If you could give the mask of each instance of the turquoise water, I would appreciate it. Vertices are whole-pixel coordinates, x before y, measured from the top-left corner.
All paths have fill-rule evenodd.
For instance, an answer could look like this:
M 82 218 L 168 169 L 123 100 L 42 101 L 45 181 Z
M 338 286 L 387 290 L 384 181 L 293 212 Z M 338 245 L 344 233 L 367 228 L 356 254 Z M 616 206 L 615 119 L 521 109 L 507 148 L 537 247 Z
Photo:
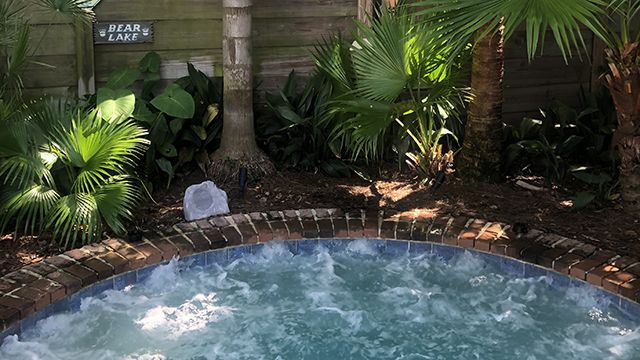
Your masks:
M 327 359 L 582 359 L 640 359 L 640 333 L 638 326 L 598 301 L 588 286 L 559 292 L 550 288 L 546 277 L 520 279 L 503 274 L 473 254 L 465 253 L 446 263 L 433 255 L 409 255 L 394 257 L 380 256 L 370 242 L 357 241 L 349 244 L 347 250 L 334 253 L 320 247 L 313 254 L 293 256 L 284 244 L 269 244 L 254 254 L 226 265 L 183 271 L 184 264 L 176 261 L 158 268 L 143 282 L 120 291 L 109 291 L 97 297 L 84 299 L 78 312 L 55 315 L 43 320 L 22 335 L 6 338 L 0 349 L 0 359 L 225 359 Z

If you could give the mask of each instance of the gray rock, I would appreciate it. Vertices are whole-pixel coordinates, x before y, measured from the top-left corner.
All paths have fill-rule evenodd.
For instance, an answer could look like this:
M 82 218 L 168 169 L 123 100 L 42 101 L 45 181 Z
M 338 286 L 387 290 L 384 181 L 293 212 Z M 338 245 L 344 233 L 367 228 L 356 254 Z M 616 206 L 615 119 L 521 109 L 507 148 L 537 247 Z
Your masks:
M 186 190 L 183 202 L 185 221 L 193 221 L 219 215 L 229 213 L 228 198 L 226 192 L 220 189 L 212 181 L 205 181 L 203 183 L 191 186 Z

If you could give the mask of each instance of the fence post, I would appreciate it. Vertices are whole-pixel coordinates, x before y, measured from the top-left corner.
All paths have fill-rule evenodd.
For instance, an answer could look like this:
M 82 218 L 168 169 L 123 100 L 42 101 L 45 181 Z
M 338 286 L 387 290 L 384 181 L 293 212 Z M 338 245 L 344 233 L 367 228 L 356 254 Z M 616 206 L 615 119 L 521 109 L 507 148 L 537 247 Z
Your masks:
M 93 29 L 93 24 L 81 21 L 81 20 L 74 21 L 75 42 L 77 85 L 77 92 L 79 97 L 95 93 L 96 89 L 95 84 L 95 71 L 94 52 Z

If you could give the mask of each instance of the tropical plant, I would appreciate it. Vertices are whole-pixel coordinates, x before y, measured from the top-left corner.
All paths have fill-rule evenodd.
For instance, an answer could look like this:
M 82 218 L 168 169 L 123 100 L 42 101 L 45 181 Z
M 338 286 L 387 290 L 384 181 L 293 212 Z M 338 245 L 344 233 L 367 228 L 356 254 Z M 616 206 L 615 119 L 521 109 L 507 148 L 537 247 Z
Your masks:
M 549 108 L 542 111 L 539 118 L 526 118 L 517 126 L 508 126 L 505 165 L 509 173 L 544 176 L 549 184 L 560 184 L 571 183 L 572 187 L 580 190 L 574 198 L 574 208 L 583 207 L 595 199 L 612 200 L 620 196 L 613 192 L 616 184 L 618 157 L 611 145 L 616 125 L 615 112 L 609 96 L 581 95 L 581 106 L 577 109 L 555 101 Z
M 302 91 L 297 91 L 297 78 L 293 70 L 289 75 L 283 89 L 277 94 L 266 94 L 267 110 L 256 119 L 256 131 L 258 142 L 275 161 L 289 167 L 310 170 L 318 169 L 330 176 L 349 176 L 351 171 L 349 166 L 332 150 L 332 143 L 329 138 L 333 124 L 322 120 L 331 98 L 331 87 L 326 77 L 319 73 L 315 74 L 307 83 Z
M 65 247 L 74 247 L 77 242 L 88 243 L 101 238 L 103 222 L 116 234 L 126 233 L 125 222 L 133 217 L 132 211 L 141 197 L 140 182 L 131 174 L 146 146 L 146 131 L 131 120 L 102 119 L 97 111 L 85 112 L 68 103 L 60 101 L 34 104 L 17 117 L 0 118 L 0 125 L 4 130 L 0 134 L 0 182 L 2 186 L 0 193 L 0 224 L 3 229 L 15 219 L 16 229 L 21 228 L 26 232 L 46 230 L 52 232 L 53 238 Z
M 159 85 L 161 59 L 157 53 L 149 52 L 140 62 L 137 68 L 125 67 L 114 71 L 110 76 L 105 86 L 98 89 L 96 99 L 97 108 L 105 118 L 132 117 L 149 129 L 149 138 L 151 145 L 146 154 L 146 171 L 149 178 L 164 177 L 168 187 L 176 172 L 186 165 L 196 163 L 204 172 L 208 162 L 208 151 L 218 146 L 221 129 L 221 121 L 214 121 L 219 118 L 221 98 L 221 86 L 189 63 L 187 67 L 189 75 L 178 80 L 162 89 Z M 140 78 L 144 79 L 140 91 L 134 91 L 134 85 Z
M 580 25 L 585 24 L 596 31 L 599 17 L 602 12 L 603 0 L 565 0 L 561 1 L 545 0 L 418 0 L 412 5 L 417 6 L 416 14 L 425 23 L 437 29 L 433 34 L 445 38 L 460 51 L 464 50 L 469 43 L 473 43 L 473 55 L 471 85 L 472 98 L 469 107 L 464 140 L 458 168 L 466 176 L 478 178 L 495 178 L 500 166 L 502 149 L 502 113 L 504 60 L 503 45 L 522 24 L 526 30 L 526 44 L 530 61 L 544 42 L 548 30 L 550 30 L 565 59 L 573 54 L 573 49 L 579 51 L 586 47 L 581 31 Z
M 395 149 L 403 159 L 406 155 L 417 170 L 424 169 L 420 174 L 425 181 L 448 167 L 454 155 L 448 149 L 442 150 L 443 138 L 456 139 L 454 133 L 447 128 L 458 122 L 463 106 L 464 84 L 464 72 L 461 65 L 463 54 L 453 54 L 453 49 L 445 41 L 432 34 L 432 28 L 416 22 L 404 6 L 392 9 L 383 6 L 376 19 L 370 19 L 371 27 L 356 20 L 357 31 L 353 31 L 354 43 L 350 46 L 339 37 L 327 39 L 316 47 L 313 56 L 319 70 L 331 79 L 335 93 L 329 114 L 340 117 L 333 132 L 333 139 L 353 158 L 362 157 L 367 160 L 377 159 L 382 155 L 390 134 L 395 140 Z

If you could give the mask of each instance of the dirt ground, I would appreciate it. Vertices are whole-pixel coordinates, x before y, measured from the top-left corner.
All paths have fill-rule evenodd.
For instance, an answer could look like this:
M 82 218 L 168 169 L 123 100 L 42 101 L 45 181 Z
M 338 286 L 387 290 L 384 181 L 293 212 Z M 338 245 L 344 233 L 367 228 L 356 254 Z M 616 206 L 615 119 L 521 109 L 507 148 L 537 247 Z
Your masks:
M 526 190 L 516 185 L 514 179 L 498 184 L 464 182 L 452 175 L 434 195 L 426 187 L 418 185 L 415 179 L 392 169 L 378 173 L 374 180 L 366 181 L 356 177 L 349 179 L 338 179 L 307 172 L 284 171 L 254 183 L 249 184 L 243 198 L 236 183 L 222 187 L 229 194 L 230 206 L 232 213 L 307 208 L 332 207 L 345 209 L 380 208 L 401 210 L 428 209 L 441 215 L 464 215 L 512 224 L 517 222 L 527 224 L 529 228 L 551 231 L 621 253 L 638 256 L 640 252 L 638 218 L 624 213 L 619 203 L 609 203 L 603 208 L 589 207 L 579 211 L 570 211 L 569 194 L 557 189 L 546 189 L 539 191 Z M 204 176 L 197 171 L 189 175 L 178 178 L 170 189 L 158 192 L 154 197 L 155 202 L 149 202 L 141 209 L 136 226 L 149 228 L 169 226 L 182 221 L 182 197 L 186 187 L 204 180 Z M 60 251 L 44 239 L 36 237 L 23 237 L 14 242 L 12 235 L 4 235 L 0 241 L 0 274 L 6 273 Z

